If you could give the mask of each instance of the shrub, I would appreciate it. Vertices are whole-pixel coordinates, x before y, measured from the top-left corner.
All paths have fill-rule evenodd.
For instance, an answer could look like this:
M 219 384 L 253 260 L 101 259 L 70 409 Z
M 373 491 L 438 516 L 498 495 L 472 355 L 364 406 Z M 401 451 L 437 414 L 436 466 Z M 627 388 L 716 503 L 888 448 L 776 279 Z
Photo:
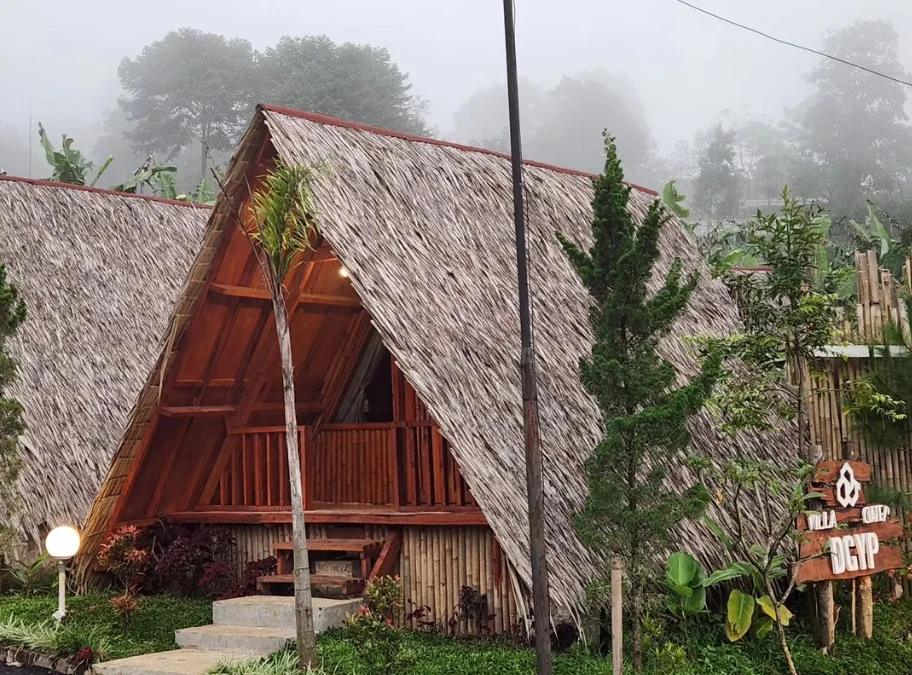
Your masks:
M 257 593 L 257 579 L 262 576 L 268 576 L 276 573 L 277 569 L 277 559 L 273 556 L 268 556 L 261 559 L 247 562 L 241 580 L 244 595 L 252 595 Z
M 401 606 L 402 589 L 399 577 L 382 577 L 368 584 L 365 590 L 364 603 L 357 614 L 350 616 L 346 623 L 346 634 L 357 649 L 370 675 L 388 675 L 405 672 L 410 664 L 403 649 L 403 633 L 397 623 Z
M 47 620 L 36 623 L 28 623 L 18 618 L 10 618 L 0 623 L 0 645 L 6 648 L 41 653 L 51 657 L 72 659 L 78 664 L 89 664 L 104 658 L 111 651 L 111 641 L 103 627 L 71 624 L 61 624 Z
M 150 551 L 151 563 L 147 592 L 162 592 L 174 595 L 192 597 L 202 594 L 201 582 L 204 572 L 204 566 L 208 563 L 221 563 L 233 568 L 236 563 L 236 550 L 235 541 L 229 530 L 222 528 L 193 528 L 165 523 L 161 523 L 143 532 L 143 544 Z
M 142 579 L 146 572 L 149 555 L 148 550 L 139 547 L 139 530 L 134 526 L 123 526 L 114 531 L 106 542 L 101 546 L 98 556 L 98 561 L 101 566 L 115 576 L 127 594 L 132 588 L 142 586 Z
M 112 650 L 112 637 L 104 626 L 96 625 L 83 625 L 75 623 L 65 623 L 60 625 L 56 635 L 55 654 L 60 657 L 71 658 L 78 664 L 89 664 L 105 659 Z
M 129 623 L 134 613 L 138 607 L 135 597 L 132 593 L 127 592 L 122 595 L 112 598 L 109 602 L 115 614 L 125 623 Z
M 29 563 L 14 561 L 3 568 L 3 574 L 8 585 L 23 597 L 27 597 L 36 592 L 48 592 L 53 586 L 55 580 L 54 569 L 47 564 L 48 555 L 44 552 Z

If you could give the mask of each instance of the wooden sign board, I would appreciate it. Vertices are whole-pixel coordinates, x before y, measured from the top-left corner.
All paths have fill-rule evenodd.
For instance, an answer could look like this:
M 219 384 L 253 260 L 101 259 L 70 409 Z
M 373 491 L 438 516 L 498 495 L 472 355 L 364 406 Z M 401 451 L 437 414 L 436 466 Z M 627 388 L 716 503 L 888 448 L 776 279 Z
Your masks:
M 802 515 L 798 519 L 797 526 L 801 533 L 799 544 L 799 561 L 795 571 L 798 583 L 852 579 L 902 567 L 903 563 L 901 547 L 887 543 L 903 536 L 903 528 L 897 519 L 891 517 L 889 507 L 881 505 L 867 505 L 864 494 L 863 484 L 871 481 L 871 467 L 867 464 L 853 461 L 837 462 L 828 461 L 819 463 L 810 490 L 823 495 L 824 509 Z

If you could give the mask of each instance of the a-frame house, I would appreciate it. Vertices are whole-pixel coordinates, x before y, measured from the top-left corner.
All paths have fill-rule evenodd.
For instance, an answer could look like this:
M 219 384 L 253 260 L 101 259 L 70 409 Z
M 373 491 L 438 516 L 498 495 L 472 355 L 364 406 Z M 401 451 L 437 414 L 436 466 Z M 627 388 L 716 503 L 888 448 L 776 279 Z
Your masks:
M 509 159 L 495 153 L 377 130 L 290 110 L 261 106 L 234 158 L 200 252 L 163 340 L 162 356 L 149 377 L 86 525 L 86 565 L 115 526 L 169 521 L 230 526 L 246 559 L 267 556 L 291 536 L 279 363 L 271 305 L 239 220 L 247 217 L 251 190 L 276 160 L 315 167 L 313 190 L 320 235 L 287 280 L 307 521 L 314 551 L 344 549 L 363 558 L 362 576 L 399 572 L 409 601 L 429 608 L 429 619 L 445 625 L 454 618 L 463 586 L 486 596 L 494 630 L 506 630 L 524 618 L 529 574 L 518 355 L 515 259 L 512 239 Z M 586 495 L 582 465 L 599 437 L 598 410 L 579 384 L 575 367 L 592 340 L 586 320 L 588 298 L 553 237 L 557 229 L 582 242 L 589 241 L 590 178 L 582 173 L 529 163 L 527 173 L 533 306 L 538 351 L 552 593 L 557 609 L 572 612 L 582 598 L 593 568 L 570 523 Z M 704 278 L 664 351 L 686 374 L 696 367 L 680 334 L 731 332 L 738 327 L 737 312 L 721 284 Z M 718 456 L 746 451 L 768 458 L 790 450 L 777 435 L 723 439 L 707 414 L 692 425 L 698 450 Z M 671 223 L 663 236 L 663 267 L 679 256 L 689 267 L 702 267 L 700 256 L 680 224 Z M 687 535 L 695 552 L 718 555 L 712 539 L 694 530 Z M 634 188 L 630 208 L 641 216 L 656 195 Z M 353 591 L 358 584 L 320 577 L 316 582 Z

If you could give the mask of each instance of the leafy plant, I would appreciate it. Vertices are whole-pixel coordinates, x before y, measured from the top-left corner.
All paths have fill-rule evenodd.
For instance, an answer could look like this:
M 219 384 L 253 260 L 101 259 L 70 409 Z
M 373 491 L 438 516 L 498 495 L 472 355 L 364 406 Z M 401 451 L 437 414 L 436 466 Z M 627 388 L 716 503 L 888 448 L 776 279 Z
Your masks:
M 130 595 L 132 589 L 142 584 L 142 577 L 146 570 L 149 557 L 149 551 L 138 546 L 139 529 L 134 526 L 123 526 L 114 531 L 109 538 L 99 549 L 98 560 L 99 564 L 116 578 L 124 589 L 126 595 Z
M 304 673 L 299 666 L 297 655 L 293 650 L 284 649 L 262 658 L 242 659 L 222 659 L 206 671 L 206 675 L 300 675 Z M 307 669 L 306 673 L 315 675 L 320 671 L 312 669 Z
M 730 365 L 713 399 L 713 405 L 723 418 L 722 429 L 733 434 L 744 429 L 766 429 L 778 427 L 782 420 L 797 420 L 796 443 L 800 457 L 809 458 L 808 437 L 808 385 L 816 353 L 831 343 L 837 314 L 835 290 L 842 273 L 819 268 L 819 249 L 826 246 L 827 220 L 816 205 L 808 206 L 793 199 L 786 186 L 782 193 L 783 205 L 777 213 L 759 214 L 745 226 L 745 249 L 770 267 L 763 274 L 743 274 L 724 264 L 716 270 L 737 293 L 744 325 L 743 333 L 719 339 L 706 338 L 705 343 L 713 350 L 721 350 Z
M 698 281 L 696 272 L 685 276 L 680 259 L 674 262 L 655 294 L 646 292 L 660 254 L 659 237 L 668 217 L 659 200 L 653 203 L 639 227 L 628 210 L 630 188 L 625 184 L 613 137 L 605 135 L 606 160 L 603 174 L 593 181 L 592 222 L 593 246 L 586 252 L 558 232 L 565 254 L 594 301 L 589 316 L 595 339 L 591 355 L 579 360 L 579 375 L 584 388 L 597 401 L 601 414 L 603 437 L 585 464 L 590 494 L 582 510 L 575 515 L 575 526 L 581 539 L 603 563 L 598 573 L 607 579 L 612 559 L 622 558 L 630 584 L 629 602 L 635 667 L 642 668 L 641 629 L 644 587 L 650 573 L 650 558 L 672 542 L 672 534 L 682 519 L 700 514 L 708 497 L 699 489 L 687 490 L 683 496 L 666 486 L 666 468 L 690 442 L 687 420 L 700 409 L 719 375 L 720 359 L 712 355 L 704 361 L 697 376 L 676 389 L 678 374 L 674 365 L 657 354 L 657 347 L 687 305 Z
M 104 660 L 111 652 L 113 648 L 113 638 L 102 625 L 83 625 L 65 622 L 57 627 L 55 638 L 55 656 L 73 659 L 77 665 L 89 665 L 95 662 Z
M 912 339 L 900 321 L 892 320 L 883 327 L 881 344 L 872 344 L 869 349 L 870 355 L 869 362 L 870 372 L 868 376 L 855 381 L 844 397 L 843 403 L 851 418 L 867 440 L 877 447 L 885 449 L 894 449 L 904 447 L 909 429 L 909 417 L 912 412 Z M 905 294 L 900 299 L 907 316 L 912 316 L 912 296 Z
M 64 133 L 60 150 L 55 149 L 42 125 L 39 121 L 38 125 L 40 143 L 45 152 L 46 160 L 53 170 L 50 180 L 81 186 L 86 185 L 88 173 L 93 169 L 93 163 L 85 159 L 81 152 L 72 147 L 75 140 Z M 113 160 L 113 156 L 108 156 L 88 184 L 90 186 L 94 186 Z
M 18 591 L 22 597 L 28 597 L 38 589 L 46 589 L 50 588 L 54 576 L 53 571 L 47 564 L 48 557 L 47 553 L 42 553 L 30 562 L 15 561 L 4 568 L 4 572 L 12 584 Z
M 751 581 L 754 591 L 753 596 L 734 588 L 728 599 L 725 626 L 726 636 L 732 641 L 741 640 L 753 626 L 758 637 L 763 637 L 776 627 L 783 653 L 792 675 L 797 673 L 784 631 L 792 615 L 786 604 L 796 587 L 800 561 L 794 564 L 790 581 L 788 562 L 797 559 L 800 534 L 796 527 L 796 517 L 808 510 L 808 503 L 823 496 L 808 490 L 814 471 L 814 466 L 800 461 L 790 471 L 777 465 L 739 457 L 720 468 L 704 460 L 694 460 L 694 464 L 703 479 L 716 486 L 717 505 L 726 501 L 731 518 L 723 524 L 705 515 L 704 522 L 736 560 L 712 575 L 715 582 L 745 577 Z M 756 519 L 761 525 L 762 538 L 754 541 L 746 537 L 745 514 L 747 510 L 757 515 Z M 760 613 L 754 620 L 755 609 Z
M 122 619 L 124 623 L 129 623 L 133 615 L 138 608 L 138 604 L 135 597 L 131 592 L 127 591 L 122 595 L 111 598 L 110 603 L 115 614 Z
M 364 603 L 357 614 L 350 616 L 346 623 L 346 634 L 356 647 L 366 665 L 369 675 L 389 675 L 407 672 L 411 662 L 403 649 L 403 633 L 397 622 L 401 605 L 401 584 L 398 577 L 382 577 L 366 585 Z
M 193 527 L 161 522 L 140 532 L 139 545 L 149 551 L 149 567 L 144 579 L 143 592 L 154 593 L 168 593 L 173 595 L 191 597 L 200 595 L 205 590 L 200 584 L 204 571 L 204 566 L 209 563 L 223 563 L 234 569 L 237 556 L 236 542 L 229 529 L 214 527 Z
M 461 621 L 467 621 L 473 626 L 476 634 L 490 633 L 490 621 L 494 619 L 494 614 L 489 612 L 487 596 L 472 587 L 464 585 L 460 589 L 459 602 L 450 623 L 452 628 Z

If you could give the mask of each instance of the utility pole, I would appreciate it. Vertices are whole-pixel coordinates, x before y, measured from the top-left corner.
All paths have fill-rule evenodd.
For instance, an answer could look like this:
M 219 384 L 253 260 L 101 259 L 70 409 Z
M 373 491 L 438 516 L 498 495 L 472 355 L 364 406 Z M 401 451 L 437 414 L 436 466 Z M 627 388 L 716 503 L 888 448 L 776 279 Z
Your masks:
M 535 645 L 537 660 L 537 675 L 548 675 L 552 673 L 549 588 L 544 526 L 541 447 L 539 443 L 538 406 L 534 351 L 532 336 L 523 194 L 523 174 L 513 0 L 504 0 L 504 13 L 512 170 L 521 335 L 521 358 L 520 363 L 523 402 L 524 432 L 531 562 Z

